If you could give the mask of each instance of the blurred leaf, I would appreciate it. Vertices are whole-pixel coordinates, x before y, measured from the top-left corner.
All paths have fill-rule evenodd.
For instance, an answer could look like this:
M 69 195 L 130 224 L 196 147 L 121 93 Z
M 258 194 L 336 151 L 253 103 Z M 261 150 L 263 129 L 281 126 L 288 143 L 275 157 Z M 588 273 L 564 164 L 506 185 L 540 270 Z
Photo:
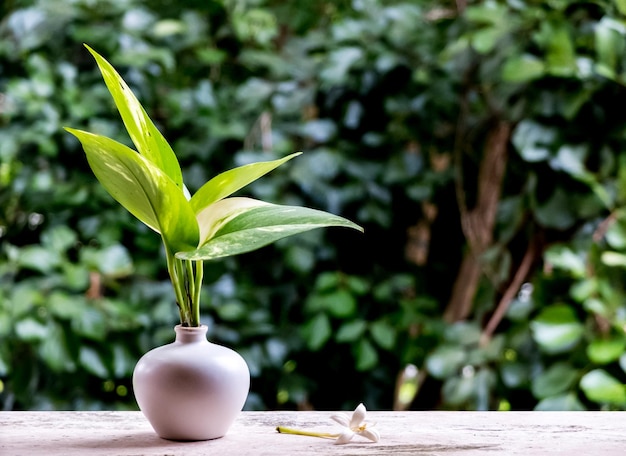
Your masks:
M 377 365 L 379 359 L 377 352 L 371 343 L 366 339 L 361 339 L 358 343 L 356 347 L 356 367 L 357 371 L 365 371 L 371 369 Z
M 619 405 L 626 405 L 626 386 L 602 369 L 596 369 L 589 372 L 583 376 L 580 382 L 580 386 L 588 399 L 594 402 Z
M 502 69 L 502 79 L 508 82 L 519 83 L 528 82 L 543 76 L 545 72 L 545 65 L 541 60 L 529 54 L 525 54 L 523 55 L 513 55 L 507 59 Z
M 38 351 L 41 358 L 54 372 L 75 372 L 76 366 L 72 355 L 70 352 L 65 335 L 60 326 L 54 325 L 51 329 L 49 334 L 45 342 L 41 344 Z
M 506 31 L 495 27 L 487 27 L 479 30 L 474 33 L 473 34 L 470 41 L 473 48 L 478 52 L 483 54 L 491 52 Z
M 565 144 L 560 146 L 555 157 L 550 162 L 550 164 L 554 169 L 563 171 L 566 173 L 575 177 L 583 175 L 586 172 L 585 167 L 585 163 L 588 153 L 587 147 L 583 145 L 577 145 Z
M 79 359 L 81 364 L 87 371 L 96 376 L 105 379 L 109 377 L 109 372 L 104 362 L 103 362 L 101 353 L 90 347 L 86 346 L 81 346 L 79 352 Z
M 462 408 L 472 397 L 475 393 L 476 387 L 476 378 L 474 377 L 456 377 L 448 378 L 444 383 L 442 390 L 447 402 L 454 407 Z
M 320 75 L 323 84 L 335 84 L 339 83 L 346 78 L 347 74 L 351 68 L 360 63 L 364 57 L 364 52 L 361 48 L 354 46 L 342 47 L 331 51 L 328 62 L 327 66 L 321 70 Z
M 564 245 L 555 245 L 548 249 L 545 254 L 545 261 L 554 267 L 562 269 L 575 277 L 583 278 L 586 274 L 586 267 L 585 260 L 580 253 L 574 251 L 570 248 Z
M 63 225 L 59 226 L 55 226 L 41 234 L 41 241 L 42 245 L 58 253 L 62 253 L 66 251 L 76 243 L 77 239 L 76 233 L 68 227 Z
M 626 249 L 626 222 L 623 217 L 619 217 L 615 222 L 611 224 L 605 234 L 605 238 L 610 247 L 614 249 Z
M 57 252 L 46 249 L 42 247 L 32 245 L 34 246 L 27 246 L 20 249 L 19 260 L 19 264 L 24 268 L 30 269 L 44 273 L 48 273 L 61 264 L 61 258 Z
M 481 330 L 475 323 L 465 322 L 459 322 L 448 326 L 445 331 L 445 335 L 444 336 L 447 342 L 457 344 L 461 346 L 475 344 L 480 340 Z
M 540 31 L 535 35 L 535 39 L 546 49 L 546 56 L 547 70 L 550 74 L 561 77 L 572 76 L 576 70 L 575 52 L 568 23 L 564 20 L 554 21 L 550 21 L 546 20 L 541 22 Z
M 530 369 L 528 365 L 517 362 L 508 362 L 501 365 L 500 369 L 500 373 L 503 383 L 509 388 L 518 388 L 523 387 L 530 377 Z
M 246 315 L 247 311 L 246 306 L 242 302 L 236 301 L 231 300 L 222 305 L 218 306 L 216 310 L 219 317 L 227 321 L 236 321 L 242 319 Z
M 620 55 L 624 53 L 624 44 L 623 40 L 626 33 L 626 29 L 623 24 L 610 18 L 605 16 L 597 24 L 595 28 L 595 47 L 597 58 L 598 71 L 602 74 L 608 77 L 614 78 L 616 74 L 618 60 Z
M 86 301 L 83 296 L 73 296 L 59 291 L 55 291 L 50 294 L 47 301 L 47 309 L 54 315 L 63 319 L 70 319 L 79 318 L 87 305 Z
M 388 322 L 384 320 L 378 320 L 370 325 L 370 329 L 373 340 L 381 347 L 388 350 L 392 350 L 395 345 L 396 341 L 396 329 Z
M 573 393 L 563 395 L 550 397 L 541 400 L 534 408 L 535 411 L 583 411 L 588 410 Z
M 545 352 L 550 353 L 561 353 L 569 350 L 580 341 L 584 331 L 584 327 L 578 320 L 575 313 L 571 307 L 560 304 L 545 307 L 541 312 L 531 323 L 532 334 L 534 339 Z
M 536 162 L 546 160 L 550 155 L 550 147 L 556 138 L 556 134 L 555 130 L 529 120 L 524 120 L 518 124 L 513 132 L 512 141 L 515 148 L 522 158 L 529 162 Z
M 324 301 L 328 312 L 333 316 L 339 318 L 346 318 L 354 315 L 357 307 L 357 302 L 354 296 L 346 290 L 342 289 L 324 296 Z
M 363 334 L 366 328 L 366 322 L 362 320 L 355 320 L 349 322 L 343 323 L 339 328 L 335 337 L 337 342 L 352 342 L 358 340 Z
M 245 9 L 241 8 L 235 8 L 232 15 L 233 26 L 240 39 L 244 41 L 248 40 L 252 40 L 262 45 L 269 45 L 271 41 L 275 38 L 278 33 L 278 25 L 276 19 L 272 13 L 266 9 L 258 8 Z
M 539 399 L 543 399 L 556 396 L 569 390 L 578 377 L 578 371 L 572 367 L 569 363 L 561 362 L 553 365 L 533 379 L 532 384 L 532 391 L 534 396 Z
M 465 361 L 466 357 L 465 353 L 456 346 L 451 345 L 437 347 L 426 359 L 426 367 L 430 373 L 430 374 L 439 379 L 444 379 L 449 377 L 458 371 Z
M 626 15 L 626 0 L 614 0 L 614 4 L 615 4 L 618 10 L 621 14 Z
M 626 340 L 619 338 L 621 339 L 598 339 L 591 341 L 586 350 L 587 355 L 592 362 L 596 364 L 607 364 L 618 360 L 624 352 L 626 348 Z
M 44 341 L 49 335 L 49 327 L 32 318 L 27 318 L 16 322 L 15 329 L 16 333 L 19 338 L 26 341 Z
M 131 375 L 138 360 L 133 357 L 125 345 L 117 343 L 112 346 L 113 363 L 112 361 L 113 369 L 113 375 L 117 378 L 127 377 Z
M 307 322 L 303 329 L 308 348 L 312 351 L 317 351 L 327 342 L 331 335 L 331 326 L 327 315 L 323 313 L 319 313 Z
M 576 220 L 572 210 L 572 202 L 569 196 L 565 190 L 559 187 L 554 192 L 546 202 L 537 205 L 534 210 L 534 214 L 538 222 L 543 226 L 547 228 L 552 228 L 560 230 L 564 230 L 572 227 Z
M 87 307 L 80 314 L 78 318 L 74 318 L 71 322 L 71 327 L 77 334 L 96 341 L 102 341 L 106 338 L 107 330 L 106 319 L 102 312 L 92 307 Z
M 606 251 L 601 254 L 601 260 L 605 265 L 610 266 L 622 267 L 626 267 L 626 254 L 615 252 L 610 251 Z
M 132 260 L 126 248 L 119 244 L 115 244 L 106 248 L 99 252 L 99 271 L 103 274 L 109 277 L 115 277 L 119 278 L 129 276 L 134 270 Z

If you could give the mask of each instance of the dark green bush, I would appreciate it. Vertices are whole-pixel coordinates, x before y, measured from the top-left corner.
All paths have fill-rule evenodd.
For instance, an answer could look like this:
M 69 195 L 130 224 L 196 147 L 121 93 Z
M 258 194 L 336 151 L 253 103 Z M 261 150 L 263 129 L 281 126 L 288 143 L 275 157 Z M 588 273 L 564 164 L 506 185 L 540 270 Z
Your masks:
M 249 194 L 278 203 L 303 204 L 343 215 L 366 227 L 365 235 L 334 229 L 308 233 L 250 254 L 207 265 L 203 314 L 212 340 L 235 348 L 247 359 L 254 379 L 247 409 L 286 408 L 350 409 L 361 400 L 371 408 L 526 409 L 621 409 L 626 406 L 624 272 L 626 261 L 625 131 L 620 112 L 624 99 L 625 27 L 622 1 L 472 2 L 460 11 L 455 2 L 357 0 L 350 2 L 72 0 L 3 2 L 0 29 L 0 400 L 3 409 L 134 408 L 129 379 L 135 362 L 146 350 L 172 339 L 177 315 L 158 239 L 108 197 L 93 178 L 78 143 L 61 130 L 64 125 L 86 128 L 129 142 L 96 68 L 82 44 L 87 43 L 116 65 L 176 151 L 192 188 L 225 168 L 302 149 L 305 154 L 251 186 Z

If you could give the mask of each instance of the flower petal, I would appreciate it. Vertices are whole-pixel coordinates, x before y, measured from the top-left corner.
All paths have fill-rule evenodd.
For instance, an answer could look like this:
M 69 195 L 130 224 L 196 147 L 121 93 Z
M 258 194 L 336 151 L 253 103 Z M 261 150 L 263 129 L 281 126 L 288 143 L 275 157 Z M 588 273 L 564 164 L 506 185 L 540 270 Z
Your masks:
M 358 433 L 360 435 L 374 442 L 378 442 L 380 439 L 380 435 L 378 431 L 378 430 L 371 428 L 373 429 L 366 429 Z
M 351 439 L 355 436 L 354 432 L 348 430 L 346 431 L 341 433 L 337 439 L 335 440 L 334 444 L 338 445 L 341 444 L 345 444 L 351 441 Z
M 347 415 L 342 413 L 343 414 L 339 414 L 331 416 L 331 418 L 342 426 L 349 428 L 350 426 L 350 420 Z
M 355 429 L 359 427 L 364 421 L 366 416 L 366 408 L 361 402 L 354 411 L 350 421 L 349 426 L 351 429 Z

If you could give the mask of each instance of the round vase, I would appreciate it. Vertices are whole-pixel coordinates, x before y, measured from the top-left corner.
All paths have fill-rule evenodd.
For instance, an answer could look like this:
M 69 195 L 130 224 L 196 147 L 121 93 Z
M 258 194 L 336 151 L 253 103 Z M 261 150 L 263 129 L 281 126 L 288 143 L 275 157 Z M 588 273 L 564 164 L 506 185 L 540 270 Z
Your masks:
M 133 385 L 135 397 L 140 409 L 160 437 L 171 440 L 205 440 L 218 438 L 224 436 L 236 417 L 242 409 L 249 391 L 250 377 L 248 366 L 242 357 L 231 349 L 209 342 L 206 337 L 207 327 L 184 327 L 178 324 L 175 328 L 176 337 L 173 343 L 153 349 L 147 353 L 138 361 L 133 374 Z

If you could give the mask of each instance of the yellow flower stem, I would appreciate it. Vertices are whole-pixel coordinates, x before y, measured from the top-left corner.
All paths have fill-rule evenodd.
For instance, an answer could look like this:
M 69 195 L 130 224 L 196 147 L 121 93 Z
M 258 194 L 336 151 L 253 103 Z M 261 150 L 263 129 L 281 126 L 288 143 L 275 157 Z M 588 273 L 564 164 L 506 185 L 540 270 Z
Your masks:
M 277 426 L 276 428 L 277 432 L 285 434 L 290 434 L 308 436 L 323 438 L 330 439 L 334 439 L 338 438 L 340 434 L 325 433 L 308 431 L 294 429 L 282 426 Z

